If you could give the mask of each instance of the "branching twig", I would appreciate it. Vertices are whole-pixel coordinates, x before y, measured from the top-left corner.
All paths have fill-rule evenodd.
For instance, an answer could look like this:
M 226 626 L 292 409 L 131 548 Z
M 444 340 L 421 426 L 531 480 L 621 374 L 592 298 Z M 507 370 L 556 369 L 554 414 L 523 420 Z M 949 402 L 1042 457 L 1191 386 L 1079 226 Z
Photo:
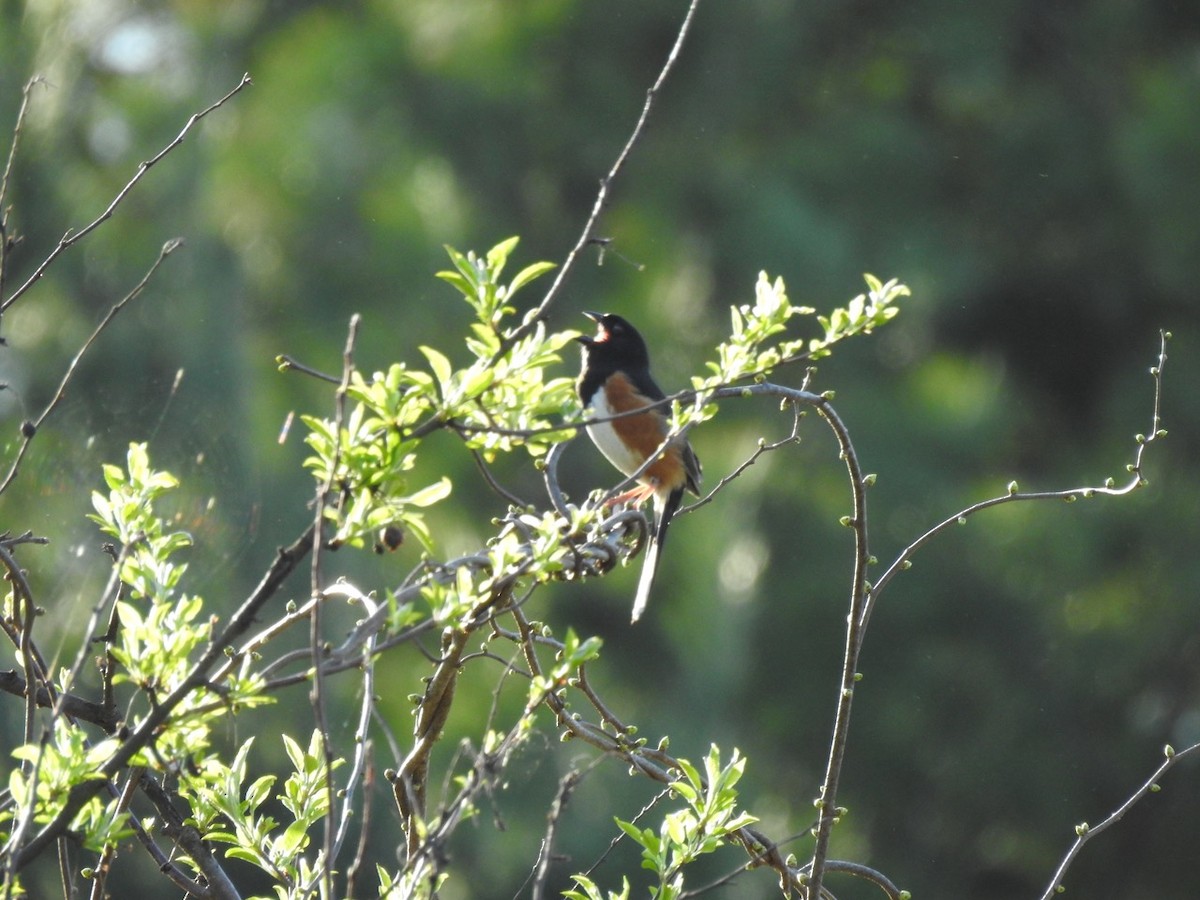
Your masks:
M 799 428 L 803 413 L 798 403 L 792 403 L 794 415 L 791 432 L 787 437 L 769 443 L 761 438 L 753 453 L 733 470 L 721 478 L 717 484 L 699 500 L 679 510 L 676 516 L 691 512 L 712 502 L 719 493 L 730 483 L 738 478 L 764 455 L 800 441 Z
M 107 207 L 98 217 L 78 231 L 68 230 L 58 244 L 22 285 L 6 300 L 0 303 L 0 313 L 4 312 L 35 284 L 55 261 L 61 253 L 81 240 L 110 218 L 120 204 L 150 169 L 183 142 L 195 124 L 203 118 L 223 105 L 252 82 L 250 76 L 245 74 L 238 85 L 213 104 L 189 118 L 178 135 L 152 158 L 140 164 L 135 174 L 117 194 Z
M 139 785 L 145 795 L 156 808 L 163 832 L 180 846 L 203 876 L 206 882 L 207 896 L 215 900 L 241 900 L 241 896 L 223 868 L 214 857 L 211 849 L 194 825 L 188 824 L 183 816 L 176 808 L 170 795 L 149 775 L 143 774 Z M 177 885 L 196 896 L 206 896 L 201 892 L 192 892 L 191 888 L 176 881 Z
M 825 775 L 817 800 L 818 822 L 815 832 L 816 841 L 808 875 L 808 897 L 819 896 L 832 828 L 837 813 L 836 799 L 849 730 L 849 719 L 856 677 L 858 656 L 861 646 L 862 612 L 868 592 L 866 573 L 870 556 L 867 539 L 866 480 L 860 466 L 847 429 L 825 396 L 769 383 L 714 390 L 712 398 L 765 395 L 780 397 L 793 403 L 802 403 L 813 406 L 834 432 L 838 442 L 841 457 L 847 468 L 851 484 L 852 512 L 844 521 L 855 533 L 855 560 L 850 593 L 850 612 L 848 617 L 845 650 L 833 731 Z

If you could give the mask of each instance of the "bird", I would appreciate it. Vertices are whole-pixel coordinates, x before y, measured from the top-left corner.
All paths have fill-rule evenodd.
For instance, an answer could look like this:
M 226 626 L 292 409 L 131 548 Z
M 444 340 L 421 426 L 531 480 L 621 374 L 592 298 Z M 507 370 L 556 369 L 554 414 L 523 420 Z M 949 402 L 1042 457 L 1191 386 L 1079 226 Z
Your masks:
M 584 312 L 599 327 L 595 336 L 581 335 L 575 339 L 582 345 L 582 365 L 576 384 L 579 400 L 597 421 L 585 426 L 590 438 L 606 458 L 625 476 L 633 476 L 657 450 L 660 456 L 638 476 L 639 487 L 618 498 L 642 501 L 653 496 L 656 517 L 636 592 L 631 621 L 635 624 L 644 613 L 655 578 L 660 553 L 671 521 L 679 507 L 686 489 L 699 496 L 702 467 L 688 440 L 678 435 L 663 447 L 670 430 L 665 407 L 652 405 L 667 398 L 650 374 L 649 350 L 641 334 L 625 319 L 616 314 Z M 607 418 L 646 407 L 644 414 Z

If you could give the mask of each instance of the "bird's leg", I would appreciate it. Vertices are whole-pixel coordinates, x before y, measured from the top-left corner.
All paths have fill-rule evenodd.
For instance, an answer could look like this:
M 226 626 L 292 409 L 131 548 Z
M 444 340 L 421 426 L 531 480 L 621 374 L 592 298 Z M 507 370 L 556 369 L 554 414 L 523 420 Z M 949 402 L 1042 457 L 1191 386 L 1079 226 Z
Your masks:
M 627 504 L 640 505 L 655 494 L 657 485 L 652 482 L 648 484 L 640 484 L 606 501 L 604 506 L 611 507 Z

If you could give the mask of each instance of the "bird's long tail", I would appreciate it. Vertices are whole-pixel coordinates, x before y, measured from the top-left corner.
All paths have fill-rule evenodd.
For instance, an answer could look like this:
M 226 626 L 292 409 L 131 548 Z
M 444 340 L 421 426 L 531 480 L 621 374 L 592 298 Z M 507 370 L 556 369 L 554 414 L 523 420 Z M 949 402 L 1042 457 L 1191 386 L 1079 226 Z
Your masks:
M 684 490 L 679 489 L 670 493 L 658 514 L 658 521 L 645 555 L 632 612 L 631 623 L 637 623 L 645 611 L 656 574 L 660 552 L 665 540 L 668 527 L 673 516 L 680 506 Z

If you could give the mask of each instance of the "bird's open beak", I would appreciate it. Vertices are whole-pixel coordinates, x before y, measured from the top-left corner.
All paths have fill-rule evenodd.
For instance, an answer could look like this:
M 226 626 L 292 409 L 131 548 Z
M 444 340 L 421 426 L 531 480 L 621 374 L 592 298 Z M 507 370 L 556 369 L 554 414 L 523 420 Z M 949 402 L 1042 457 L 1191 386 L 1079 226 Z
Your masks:
M 576 339 L 584 343 L 589 345 L 606 340 L 608 336 L 607 331 L 603 324 L 604 314 L 592 311 L 583 311 L 583 315 L 593 321 L 600 327 L 595 337 L 581 338 Z

